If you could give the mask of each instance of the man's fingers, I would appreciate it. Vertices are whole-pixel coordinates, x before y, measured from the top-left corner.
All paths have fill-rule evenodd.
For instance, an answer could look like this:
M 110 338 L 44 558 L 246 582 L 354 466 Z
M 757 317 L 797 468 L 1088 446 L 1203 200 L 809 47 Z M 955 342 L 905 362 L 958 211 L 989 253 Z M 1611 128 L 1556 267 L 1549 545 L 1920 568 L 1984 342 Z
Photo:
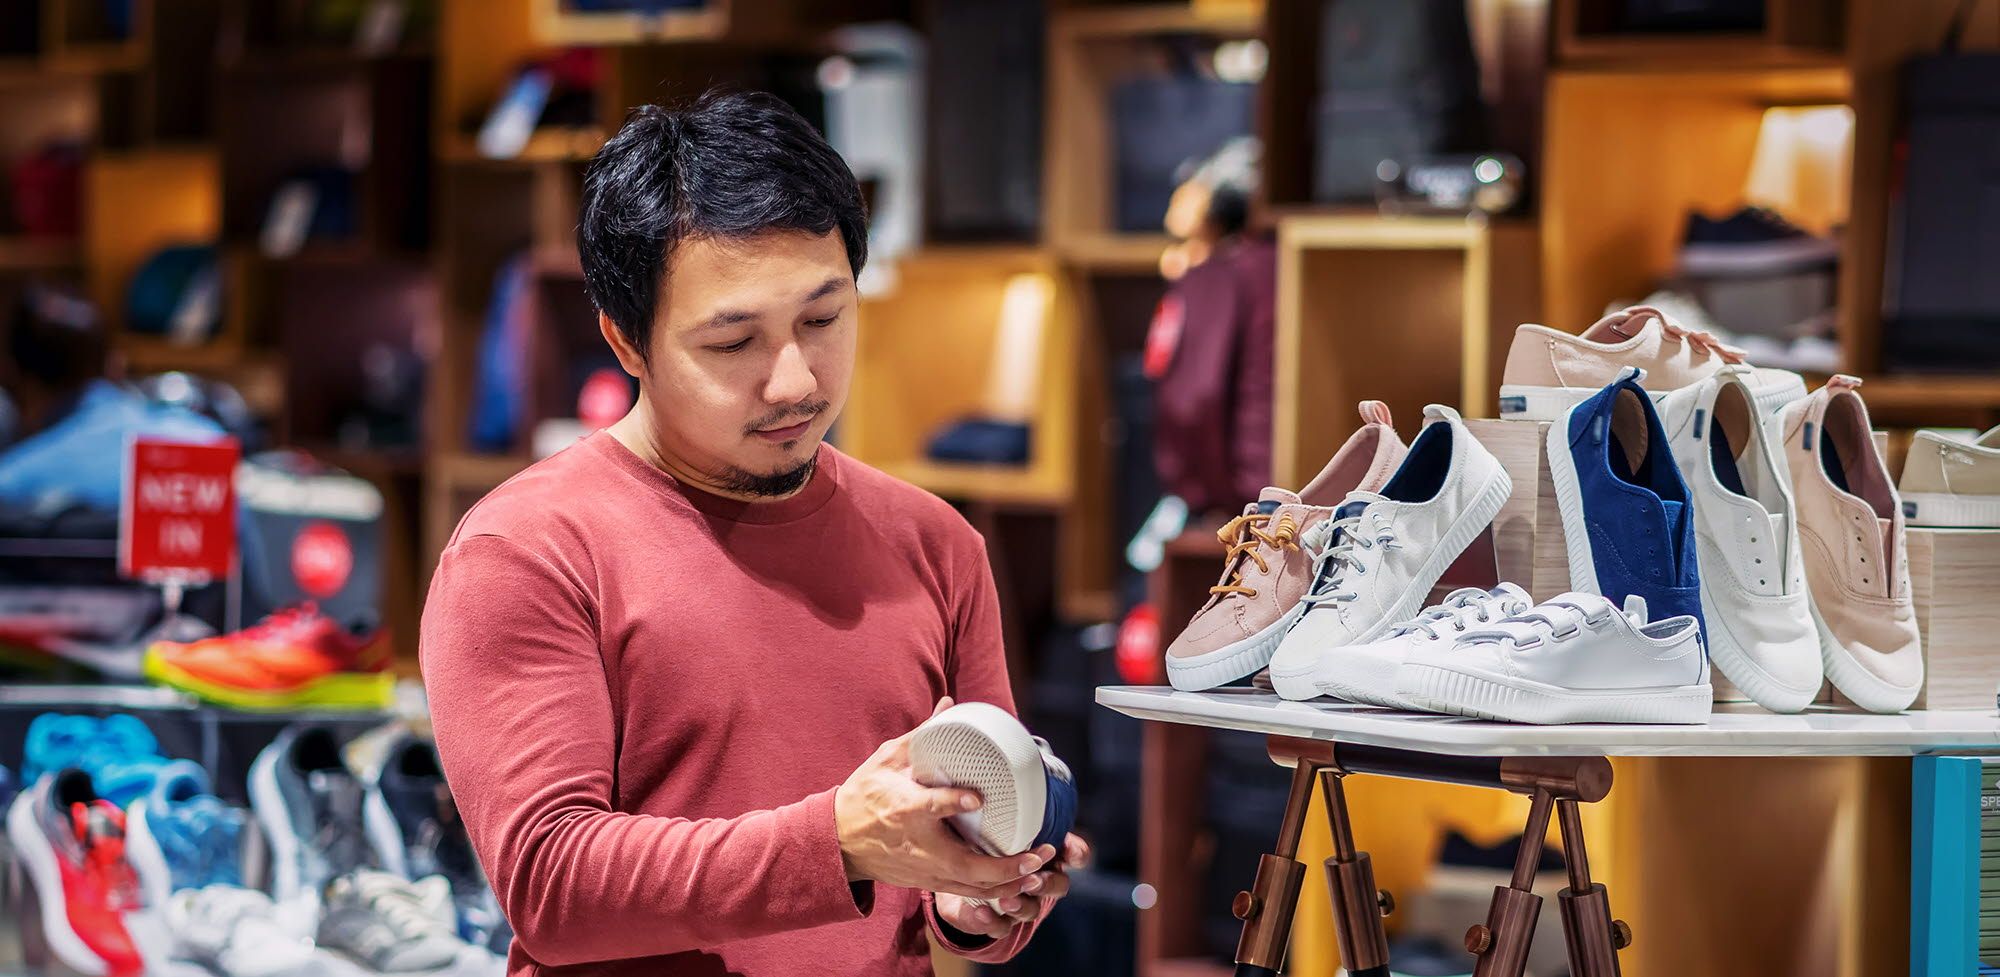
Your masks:
M 1040 900 L 1056 900 L 1066 896 L 1070 888 L 1070 879 L 1065 873 L 1054 871 L 1038 873 L 1025 882 L 1023 888 L 1025 892 Z
M 975 810 L 981 806 L 982 800 L 978 792 L 970 789 L 956 788 L 923 788 L 923 808 L 938 818 L 945 818 Z
M 1041 866 L 1041 862 L 1032 855 L 1000 857 L 984 856 L 964 847 L 960 844 L 957 850 L 946 857 L 943 869 L 948 876 L 962 883 L 985 887 L 991 887 L 1014 883 L 1013 891 L 1018 892 L 1018 882 Z
M 941 879 L 928 886 L 932 891 L 953 894 L 976 900 L 994 900 L 1019 894 L 1020 886 L 1019 882 L 990 886 L 984 886 L 959 882 L 947 879 Z
M 1027 896 L 1014 899 L 1001 899 L 999 904 L 1010 926 L 1016 924 L 1034 921 L 1040 915 L 1042 902 L 1039 898 Z
M 971 927 L 970 932 L 996 939 L 1003 938 L 1012 927 L 1013 923 L 985 905 L 971 905 L 966 912 L 964 922 Z
M 1085 867 L 1089 864 L 1091 853 L 1090 845 L 1078 835 L 1071 833 L 1065 837 L 1065 850 L 1062 862 L 1063 866 L 1070 869 L 1077 869 Z
M 933 713 L 930 715 L 934 717 L 954 705 L 954 700 L 948 696 L 940 698 L 934 707 Z

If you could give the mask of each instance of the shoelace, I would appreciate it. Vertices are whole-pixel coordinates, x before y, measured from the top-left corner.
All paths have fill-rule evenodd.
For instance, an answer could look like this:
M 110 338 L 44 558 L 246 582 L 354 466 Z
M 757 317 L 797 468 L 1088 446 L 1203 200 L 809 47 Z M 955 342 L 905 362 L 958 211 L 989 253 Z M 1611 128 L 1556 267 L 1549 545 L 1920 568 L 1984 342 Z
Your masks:
M 1272 516 L 1262 513 L 1250 513 L 1233 518 L 1218 531 L 1218 539 L 1228 547 L 1225 560 L 1232 569 L 1226 582 L 1209 588 L 1212 595 L 1236 594 L 1255 599 L 1257 591 L 1243 583 L 1246 568 L 1243 561 L 1255 562 L 1260 573 L 1268 574 L 1270 569 L 1262 550 L 1267 547 L 1276 552 L 1298 548 L 1298 529 L 1290 513 L 1279 517 L 1273 530 L 1267 533 L 1261 528 L 1271 523 Z
M 1417 617 L 1394 626 L 1391 635 L 1402 635 L 1420 631 L 1433 640 L 1446 636 L 1438 629 L 1443 628 L 1460 633 L 1468 633 L 1468 619 L 1483 623 L 1494 623 L 1525 611 L 1528 604 L 1513 595 L 1496 594 L 1477 588 L 1462 588 L 1453 592 L 1440 604 L 1424 611 Z M 1476 608 L 1476 615 L 1462 613 Z
M 1459 639 L 1463 643 L 1508 643 L 1518 650 L 1537 647 L 1546 640 L 1560 642 L 1575 636 L 1585 628 L 1596 629 L 1616 617 L 1621 612 L 1607 603 L 1596 607 L 1556 598 L 1505 619 L 1492 628 L 1469 631 Z
M 1393 529 L 1378 517 L 1371 518 L 1372 530 L 1360 532 L 1361 521 L 1372 516 L 1367 507 L 1351 515 L 1322 522 L 1309 530 L 1304 541 L 1308 552 L 1314 554 L 1315 586 L 1301 599 L 1310 606 L 1325 602 L 1340 602 L 1354 600 L 1359 594 L 1350 584 L 1348 575 L 1362 576 L 1367 573 L 1361 554 L 1379 547 L 1386 549 L 1400 549 Z
M 1680 341 L 1685 341 L 1699 350 L 1719 357 L 1727 364 L 1740 364 L 1745 362 L 1747 355 L 1745 350 L 1725 343 L 1709 331 L 1690 329 L 1677 323 L 1662 313 L 1658 316 L 1667 337 Z

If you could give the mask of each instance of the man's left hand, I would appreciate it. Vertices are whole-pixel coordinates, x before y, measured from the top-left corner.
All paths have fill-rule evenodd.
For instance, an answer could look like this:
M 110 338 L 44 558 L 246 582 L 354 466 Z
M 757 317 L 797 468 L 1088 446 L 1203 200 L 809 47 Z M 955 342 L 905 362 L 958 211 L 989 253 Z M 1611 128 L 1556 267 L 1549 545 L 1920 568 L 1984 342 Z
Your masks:
M 999 912 L 979 901 L 948 893 L 937 893 L 934 897 L 936 910 L 941 920 L 955 929 L 968 934 L 998 939 L 1006 937 L 1017 925 L 1038 919 L 1046 906 L 1051 906 L 1068 893 L 1070 883 L 1065 870 L 1086 866 L 1090 855 L 1089 845 L 1074 833 L 1065 837 L 1063 857 L 1060 862 L 1050 862 L 1050 868 L 1034 874 L 1023 884 L 1023 895 L 998 899 Z M 1044 845 L 1036 852 L 1047 857 L 1055 854 L 1050 846 Z

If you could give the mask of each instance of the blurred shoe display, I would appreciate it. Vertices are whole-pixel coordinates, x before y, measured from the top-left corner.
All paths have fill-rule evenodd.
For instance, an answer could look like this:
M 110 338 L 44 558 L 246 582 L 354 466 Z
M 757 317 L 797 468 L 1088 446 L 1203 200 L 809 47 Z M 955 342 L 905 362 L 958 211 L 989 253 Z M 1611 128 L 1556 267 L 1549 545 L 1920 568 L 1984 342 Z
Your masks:
M 173 893 L 212 885 L 241 886 L 245 881 L 243 857 L 249 813 L 226 804 L 211 793 L 208 772 L 192 762 L 177 761 L 162 770 L 152 791 L 132 804 L 128 813 L 127 853 L 152 905 L 165 905 Z
M 440 969 L 458 960 L 466 945 L 453 935 L 449 883 L 437 876 L 414 883 L 382 871 L 362 870 L 338 877 L 326 887 L 324 913 L 316 932 L 319 946 L 344 954 L 380 973 L 407 973 Z
M 178 892 L 167 902 L 167 918 L 175 935 L 174 957 L 203 965 L 222 977 L 286 977 L 306 972 L 313 959 L 313 943 L 286 932 L 276 919 L 276 906 L 268 894 L 235 886 L 218 884 Z
M 474 851 L 433 744 L 395 723 L 355 739 L 343 751 L 345 760 L 366 791 L 363 820 L 378 863 L 388 872 L 412 882 L 434 876 L 447 879 L 455 909 L 458 935 L 469 943 L 504 951 L 511 934 Z
M 283 732 L 259 754 L 249 773 L 249 793 L 256 820 L 268 843 L 272 859 L 271 893 L 286 931 L 309 936 L 319 918 L 322 893 L 333 879 L 360 869 L 381 867 L 364 832 L 364 788 L 344 764 L 334 733 L 322 726 L 293 726 Z
M 48 774 L 15 799 L 8 812 L 7 841 L 32 888 L 40 921 L 40 943 L 50 960 L 28 960 L 31 969 L 42 969 L 52 962 L 73 971 L 116 977 L 135 977 L 165 958 L 165 927 L 147 907 L 140 886 L 124 854 L 125 817 L 122 811 L 98 795 L 87 772 L 71 769 Z
M 388 671 L 390 649 L 379 635 L 357 635 L 321 613 L 312 602 L 282 610 L 243 630 L 188 643 L 158 642 L 146 650 L 145 673 L 151 680 L 226 706 L 254 710 L 288 710 L 310 708 L 355 709 L 385 709 L 393 699 L 394 676 Z
M 79 769 L 89 776 L 96 794 L 121 809 L 153 790 L 158 777 L 174 763 L 160 754 L 158 740 L 145 723 L 132 715 L 118 714 L 105 717 L 43 713 L 30 722 L 24 743 L 23 782 L 34 783 L 46 775 L 67 769 Z

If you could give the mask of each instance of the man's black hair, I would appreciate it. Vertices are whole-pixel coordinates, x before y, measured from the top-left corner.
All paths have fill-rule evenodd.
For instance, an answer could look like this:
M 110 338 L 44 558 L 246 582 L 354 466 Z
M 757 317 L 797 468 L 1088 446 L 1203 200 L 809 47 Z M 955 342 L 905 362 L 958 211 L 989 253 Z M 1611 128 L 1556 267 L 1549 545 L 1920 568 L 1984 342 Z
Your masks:
M 643 356 L 647 355 L 665 265 L 681 242 L 707 237 L 740 238 L 771 230 L 796 230 L 822 234 L 838 229 L 857 277 L 866 260 L 866 213 L 859 184 L 844 161 L 807 121 L 778 98 L 761 92 L 734 93 L 711 91 L 679 110 L 650 104 L 636 109 L 590 163 L 585 177 L 578 235 L 579 251 L 589 297 Z

